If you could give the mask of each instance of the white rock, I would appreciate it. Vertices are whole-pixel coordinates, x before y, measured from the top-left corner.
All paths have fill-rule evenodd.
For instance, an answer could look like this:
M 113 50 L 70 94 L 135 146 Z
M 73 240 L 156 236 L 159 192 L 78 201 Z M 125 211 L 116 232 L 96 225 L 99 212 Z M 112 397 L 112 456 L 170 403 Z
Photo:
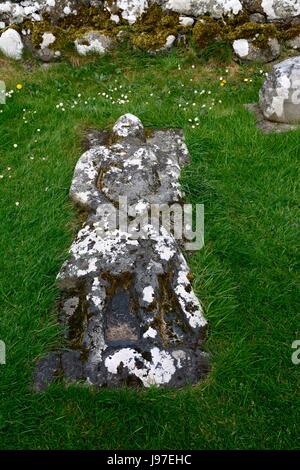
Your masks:
M 176 39 L 177 38 L 173 35 L 169 35 L 166 40 L 165 48 L 168 49 L 172 47 Z
M 9 27 L 0 37 L 0 51 L 6 56 L 15 60 L 19 60 L 22 58 L 23 46 L 24 48 L 21 38 L 20 34 L 15 30 Z
M 0 24 L 0 30 L 5 28 L 5 26 L 6 26 L 4 22 L 1 21 Z
M 117 25 L 120 21 L 120 19 L 119 15 L 113 14 L 112 14 L 110 18 L 111 20 L 112 21 L 116 23 Z
M 243 58 L 247 56 L 249 52 L 249 43 L 247 39 L 238 39 L 233 42 L 233 48 L 238 57 Z
M 52 44 L 55 42 L 56 38 L 51 32 L 45 32 L 42 37 L 42 41 L 40 45 L 41 50 L 42 49 L 47 48 Z
M 66 6 L 63 11 L 65 15 L 67 15 L 71 14 L 71 10 L 69 6 Z
M 181 26 L 188 27 L 190 27 L 194 25 L 195 20 L 193 18 L 184 16 L 180 16 L 179 18 L 179 22 Z

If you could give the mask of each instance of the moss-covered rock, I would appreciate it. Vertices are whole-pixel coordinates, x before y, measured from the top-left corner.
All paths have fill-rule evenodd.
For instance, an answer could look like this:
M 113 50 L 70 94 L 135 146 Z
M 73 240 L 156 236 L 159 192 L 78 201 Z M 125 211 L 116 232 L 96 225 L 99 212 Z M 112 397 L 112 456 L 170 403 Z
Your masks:
M 275 24 L 261 24 L 248 22 L 237 27 L 230 31 L 226 34 L 226 38 L 228 41 L 232 41 L 240 39 L 247 39 L 251 40 L 256 47 L 264 48 L 268 47 L 268 43 L 270 38 L 276 38 L 280 35 Z
M 171 12 L 169 13 L 164 12 L 159 5 L 155 4 L 147 10 L 135 24 L 133 27 L 133 33 L 131 41 L 134 46 L 147 51 L 155 51 L 164 47 L 166 43 L 168 36 L 177 36 L 182 27 L 179 23 L 179 14 Z
M 222 27 L 221 22 L 210 17 L 204 17 L 199 19 L 193 29 L 193 40 L 196 46 L 200 48 L 204 48 L 216 40 L 221 38 L 222 34 Z

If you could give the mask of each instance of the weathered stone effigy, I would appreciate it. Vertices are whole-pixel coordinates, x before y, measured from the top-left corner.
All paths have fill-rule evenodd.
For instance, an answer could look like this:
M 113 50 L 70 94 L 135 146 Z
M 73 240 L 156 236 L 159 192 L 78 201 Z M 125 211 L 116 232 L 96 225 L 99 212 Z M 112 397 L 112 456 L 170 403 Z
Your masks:
M 71 199 L 86 213 L 86 220 L 71 247 L 68 260 L 64 263 L 57 278 L 62 293 L 59 315 L 60 320 L 66 327 L 67 350 L 51 353 L 39 361 L 35 375 L 35 388 L 42 389 L 57 376 L 63 376 L 69 381 L 81 380 L 97 386 L 119 386 L 123 384 L 152 385 L 175 387 L 199 381 L 208 371 L 208 354 L 201 349 L 207 326 L 200 304 L 192 288 L 190 272 L 178 241 L 165 226 L 155 227 L 147 222 L 149 205 L 169 205 L 182 200 L 179 182 L 180 168 L 188 163 L 189 157 L 181 130 L 158 130 L 147 132 L 139 119 L 129 113 L 121 117 L 114 126 L 112 132 L 99 132 L 91 134 L 89 140 L 91 148 L 82 155 L 76 166 L 70 192 Z M 144 236 L 131 237 L 138 226 L 131 227 L 131 232 L 115 227 L 112 223 L 114 216 L 112 208 L 120 209 L 120 203 L 126 196 L 128 207 L 125 223 L 131 222 L 134 214 L 139 216 L 141 230 Z

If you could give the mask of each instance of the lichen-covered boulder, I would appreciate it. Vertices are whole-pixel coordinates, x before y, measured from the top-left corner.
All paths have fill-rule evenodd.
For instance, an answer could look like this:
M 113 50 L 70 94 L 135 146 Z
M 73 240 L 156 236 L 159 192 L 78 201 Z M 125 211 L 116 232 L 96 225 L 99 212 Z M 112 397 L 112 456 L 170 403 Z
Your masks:
M 41 21 L 45 14 L 50 16 L 53 20 L 62 17 L 77 13 L 76 7 L 84 3 L 84 0 L 28 0 L 12 2 L 8 0 L 0 1 L 0 20 L 5 21 L 7 25 L 21 23 L 25 20 L 36 21 Z
M 266 15 L 269 20 L 287 20 L 299 15 L 300 15 L 300 2 L 297 0 L 261 0 L 261 6 L 263 11 Z
M 15 29 L 9 28 L 2 33 L 0 37 L 0 50 L 3 54 L 9 58 L 16 60 L 21 60 L 24 46 L 20 35 Z
M 277 122 L 288 123 L 300 123 L 300 55 L 286 60 L 280 63 L 275 65 L 265 81 L 259 93 L 259 101 L 261 109 L 266 119 Z
M 87 33 L 86 33 L 81 37 L 76 39 L 74 43 L 78 54 L 84 56 L 90 54 L 97 54 L 102 55 L 108 52 L 112 48 L 113 44 L 113 40 L 109 37 L 102 34 L 96 31 L 92 31 Z
M 137 19 L 141 17 L 141 16 L 148 8 L 150 4 L 150 0 L 110 0 L 105 2 L 105 8 L 113 14 L 117 12 L 120 12 L 122 18 L 128 21 L 129 25 L 135 23 Z
M 202 0 L 198 1 L 194 0 L 160 0 L 159 3 L 162 4 L 163 8 L 167 10 L 171 10 L 179 13 L 196 17 L 203 15 L 208 14 L 215 18 L 221 18 L 227 15 L 235 15 L 242 11 L 242 3 L 238 0 Z
M 51 353 L 38 363 L 35 376 L 36 389 L 42 389 L 58 375 L 63 376 L 69 381 L 81 380 L 97 386 L 120 386 L 124 384 L 133 384 L 147 387 L 151 385 L 175 387 L 199 381 L 208 371 L 208 355 L 201 349 L 207 326 L 200 303 L 192 289 L 190 272 L 179 242 L 165 223 L 158 226 L 148 216 L 149 207 L 157 211 L 159 206 L 167 210 L 170 204 L 180 204 L 182 197 L 179 183 L 180 167 L 188 162 L 189 158 L 181 130 L 160 130 L 146 132 L 140 120 L 135 116 L 128 114 L 121 117 L 115 124 L 111 133 L 98 131 L 89 136 L 91 148 L 81 156 L 76 166 L 70 192 L 71 198 L 88 216 L 72 245 L 67 261 L 63 264 L 57 279 L 62 293 L 59 314 L 67 335 L 67 350 Z M 123 225 L 115 228 L 114 207 L 120 210 L 118 220 L 123 219 Z M 127 210 L 121 211 L 122 197 L 126 197 Z M 141 230 L 138 236 L 134 236 L 137 230 Z
M 233 49 L 236 59 L 247 62 L 258 62 L 265 63 L 270 62 L 276 59 L 280 54 L 281 49 L 278 40 L 275 38 L 268 38 L 266 45 L 262 46 L 255 42 L 255 40 L 246 39 L 242 39 L 238 39 L 233 42 Z

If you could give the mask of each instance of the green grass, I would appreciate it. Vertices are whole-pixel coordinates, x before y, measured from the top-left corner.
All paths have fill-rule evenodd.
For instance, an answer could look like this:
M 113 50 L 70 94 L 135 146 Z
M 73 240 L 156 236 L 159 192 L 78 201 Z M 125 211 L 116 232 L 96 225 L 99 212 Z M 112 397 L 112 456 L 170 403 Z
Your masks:
M 299 177 L 300 131 L 277 135 L 263 135 L 256 129 L 254 119 L 244 108 L 242 104 L 256 101 L 263 78 L 257 66 L 239 67 L 206 66 L 192 56 L 176 55 L 154 57 L 122 51 L 114 56 L 84 62 L 80 65 L 60 64 L 45 70 L 34 65 L 31 71 L 1 60 L 0 79 L 5 78 L 9 90 L 21 82 L 25 87 L 8 99 L 0 116 L 0 137 L 1 257 L 0 284 L 1 306 L 0 337 L 7 345 L 7 365 L 0 365 L 0 449 L 299 449 L 299 367 L 291 363 L 292 342 L 299 337 L 299 286 L 297 252 L 299 236 Z M 203 304 L 210 326 L 206 345 L 212 356 L 212 373 L 199 385 L 178 390 L 151 389 L 146 391 L 105 389 L 97 391 L 86 387 L 53 384 L 45 393 L 35 394 L 31 388 L 35 360 L 62 343 L 61 331 L 56 320 L 55 303 L 58 293 L 55 287 L 55 278 L 78 226 L 76 215 L 67 197 L 75 163 L 81 154 L 81 140 L 86 127 L 108 128 L 124 112 L 136 113 L 148 127 L 183 127 L 193 162 L 182 173 L 182 183 L 189 201 L 205 204 L 206 247 L 189 258 L 195 276 L 194 287 Z M 129 104 L 111 104 L 123 94 L 128 95 Z M 228 81 L 223 88 L 218 82 L 221 76 Z M 113 94 L 114 100 L 105 99 L 101 93 Z M 199 118 L 199 127 L 191 122 L 195 117 Z M 55 106 L 62 102 L 65 112 Z

